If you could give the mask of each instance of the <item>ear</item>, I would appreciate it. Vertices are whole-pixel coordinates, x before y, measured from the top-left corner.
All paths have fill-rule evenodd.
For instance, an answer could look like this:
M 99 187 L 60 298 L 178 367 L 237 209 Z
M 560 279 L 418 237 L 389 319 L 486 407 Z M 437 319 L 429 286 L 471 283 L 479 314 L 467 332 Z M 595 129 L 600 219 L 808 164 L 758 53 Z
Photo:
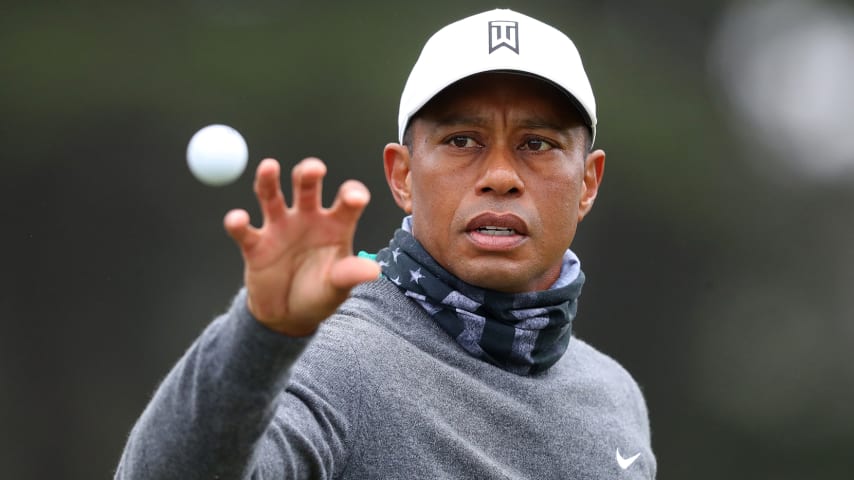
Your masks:
M 603 150 L 597 149 L 586 156 L 584 174 L 581 196 L 579 203 L 578 219 L 579 223 L 591 210 L 596 197 L 603 177 L 605 161 L 605 154 Z
M 405 146 L 395 143 L 390 143 L 385 146 L 383 153 L 384 159 L 384 167 L 386 179 L 396 203 L 406 214 L 412 214 L 410 157 L 409 149 Z

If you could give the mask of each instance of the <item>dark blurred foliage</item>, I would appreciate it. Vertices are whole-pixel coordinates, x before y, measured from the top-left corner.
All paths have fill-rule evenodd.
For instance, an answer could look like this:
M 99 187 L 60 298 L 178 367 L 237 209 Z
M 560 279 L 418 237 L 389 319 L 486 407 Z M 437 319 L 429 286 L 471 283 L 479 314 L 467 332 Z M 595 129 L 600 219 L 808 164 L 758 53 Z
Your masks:
M 304 156 L 319 156 L 330 165 L 325 198 L 346 178 L 362 179 L 374 193 L 356 238 L 356 248 L 374 251 L 384 246 L 402 218 L 384 184 L 381 147 L 396 137 L 397 97 L 424 40 L 444 23 L 496 6 L 493 2 L 348 2 L 193 0 L 152 7 L 131 2 L 23 3 L 0 7 L 0 163 L 3 261 L 0 350 L 0 469 L 4 478 L 110 478 L 129 430 L 161 378 L 213 316 L 224 309 L 241 283 L 241 257 L 220 225 L 228 208 L 245 207 L 256 217 L 251 171 L 263 157 L 277 157 L 287 169 Z M 575 332 L 621 362 L 637 378 L 648 400 L 661 479 L 841 478 L 851 473 L 854 443 L 852 341 L 851 262 L 854 258 L 850 182 L 820 184 L 770 179 L 748 159 L 757 153 L 737 138 L 727 105 L 708 74 L 707 51 L 723 2 L 647 2 L 574 0 L 501 2 L 567 31 L 580 48 L 599 103 L 600 134 L 596 143 L 608 153 L 605 181 L 593 214 L 584 222 L 573 246 L 588 277 Z M 183 159 L 187 141 L 196 130 L 209 123 L 227 123 L 243 133 L 250 147 L 250 166 L 238 182 L 222 189 L 203 186 L 192 178 Z

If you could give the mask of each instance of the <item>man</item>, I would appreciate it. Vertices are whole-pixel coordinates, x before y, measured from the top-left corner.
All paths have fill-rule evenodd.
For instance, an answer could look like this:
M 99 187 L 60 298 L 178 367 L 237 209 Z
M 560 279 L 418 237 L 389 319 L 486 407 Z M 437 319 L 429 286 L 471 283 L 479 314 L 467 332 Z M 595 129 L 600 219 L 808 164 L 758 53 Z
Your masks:
M 256 172 L 256 191 L 264 218 L 262 228 L 251 227 L 246 211 L 228 212 L 224 226 L 240 247 L 245 263 L 245 284 L 229 311 L 211 324 L 170 373 L 135 426 L 115 478 L 338 478 L 343 479 L 478 478 L 654 478 L 656 470 L 644 400 L 633 379 L 617 363 L 570 335 L 583 278 L 577 257 L 568 249 L 580 220 L 591 210 L 603 172 L 605 153 L 592 149 L 596 128 L 595 101 L 573 42 L 552 27 L 509 10 L 494 10 L 450 24 L 429 39 L 407 82 L 400 103 L 399 142 L 384 147 L 385 176 L 397 203 L 408 215 L 390 243 L 376 255 L 352 256 L 352 236 L 370 193 L 355 180 L 342 185 L 331 209 L 321 208 L 320 192 L 325 166 L 317 159 L 305 159 L 293 169 L 294 204 L 287 208 L 280 188 L 278 162 L 264 159 Z

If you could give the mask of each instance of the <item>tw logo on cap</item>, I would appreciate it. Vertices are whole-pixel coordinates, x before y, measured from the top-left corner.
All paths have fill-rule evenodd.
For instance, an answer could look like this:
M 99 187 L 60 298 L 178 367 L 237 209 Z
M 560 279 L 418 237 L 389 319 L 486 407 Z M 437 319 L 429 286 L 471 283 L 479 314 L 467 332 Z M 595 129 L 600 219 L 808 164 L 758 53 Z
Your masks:
M 502 47 L 506 47 L 517 54 L 519 53 L 518 28 L 518 22 L 512 21 L 503 21 L 497 20 L 489 22 L 489 52 L 490 54 Z

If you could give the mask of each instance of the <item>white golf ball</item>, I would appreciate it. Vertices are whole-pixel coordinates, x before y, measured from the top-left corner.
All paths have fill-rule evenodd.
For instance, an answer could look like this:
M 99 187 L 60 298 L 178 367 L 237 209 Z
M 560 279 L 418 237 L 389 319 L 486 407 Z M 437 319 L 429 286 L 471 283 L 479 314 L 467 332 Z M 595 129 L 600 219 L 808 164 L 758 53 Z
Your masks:
M 248 158 L 248 148 L 244 139 L 238 131 L 231 127 L 219 124 L 214 124 L 203 128 L 193 135 L 187 147 L 187 160 L 190 170 L 194 177 L 204 184 L 212 186 L 224 186 L 236 180 L 243 172 L 246 166 Z

